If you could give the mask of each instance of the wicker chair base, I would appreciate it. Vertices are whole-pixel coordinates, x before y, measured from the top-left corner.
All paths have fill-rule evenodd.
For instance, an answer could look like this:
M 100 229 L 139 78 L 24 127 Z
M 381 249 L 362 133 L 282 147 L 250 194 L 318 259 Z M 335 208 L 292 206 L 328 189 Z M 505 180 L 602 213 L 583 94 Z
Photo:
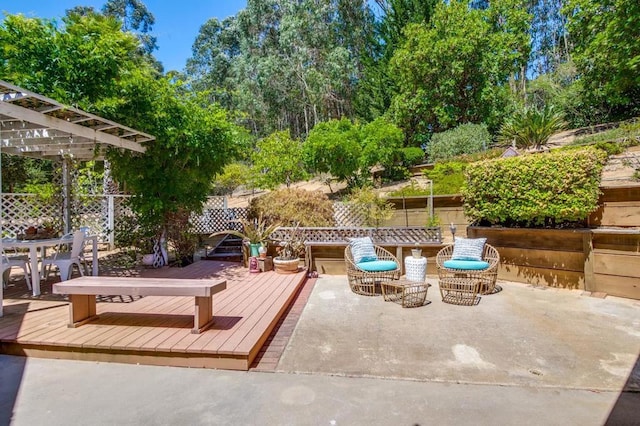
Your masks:
M 430 284 L 405 280 L 399 280 L 397 281 L 388 281 L 381 284 L 382 293 L 385 301 L 389 301 L 397 303 L 406 308 L 423 306 L 425 304 L 427 292 Z
M 377 296 L 381 294 L 380 283 L 372 282 L 367 282 L 360 280 L 350 280 L 350 287 L 353 292 L 360 295 L 369 296 Z
M 472 306 L 478 304 L 480 300 L 478 294 L 482 283 L 478 280 L 469 279 L 468 277 L 448 277 L 440 279 L 439 283 L 439 287 L 442 299 L 443 302 L 452 304 Z

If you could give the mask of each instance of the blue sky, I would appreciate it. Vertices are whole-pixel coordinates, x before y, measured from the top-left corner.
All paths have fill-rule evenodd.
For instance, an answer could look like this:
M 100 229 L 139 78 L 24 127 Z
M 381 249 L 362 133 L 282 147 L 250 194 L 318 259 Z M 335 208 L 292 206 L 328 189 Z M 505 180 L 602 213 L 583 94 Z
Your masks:
M 162 62 L 166 71 L 173 70 L 182 70 L 191 54 L 191 48 L 201 25 L 214 16 L 221 19 L 234 15 L 240 10 L 246 8 L 246 0 L 142 0 L 155 18 L 153 33 L 157 38 L 159 49 L 154 52 L 155 57 Z M 99 10 L 104 4 L 106 0 L 0 0 L 0 11 L 12 14 L 22 13 L 26 16 L 53 19 L 58 19 L 64 16 L 66 10 L 79 5 L 84 6 L 92 6 Z

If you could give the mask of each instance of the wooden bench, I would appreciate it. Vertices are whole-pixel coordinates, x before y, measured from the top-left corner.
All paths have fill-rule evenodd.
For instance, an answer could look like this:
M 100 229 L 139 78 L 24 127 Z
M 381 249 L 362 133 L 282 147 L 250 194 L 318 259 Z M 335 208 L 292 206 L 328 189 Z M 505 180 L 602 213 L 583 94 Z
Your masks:
M 69 295 L 70 305 L 69 311 L 70 317 L 68 326 L 74 328 L 96 318 L 96 295 L 157 296 L 195 296 L 194 326 L 192 333 L 199 333 L 212 325 L 213 321 L 212 295 L 226 289 L 226 280 L 181 279 L 159 278 L 136 278 L 93 276 L 85 276 L 59 283 L 53 284 L 53 293 Z

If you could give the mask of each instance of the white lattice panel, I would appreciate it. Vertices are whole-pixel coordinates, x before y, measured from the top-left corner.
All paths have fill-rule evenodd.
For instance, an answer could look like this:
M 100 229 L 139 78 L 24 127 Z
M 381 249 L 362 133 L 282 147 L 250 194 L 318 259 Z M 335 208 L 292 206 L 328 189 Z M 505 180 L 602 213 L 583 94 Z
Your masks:
M 39 196 L 35 194 L 25 194 L 9 193 L 7 194 L 2 194 L 2 228 L 4 236 L 14 237 L 19 233 L 23 233 L 25 229 L 31 226 L 42 226 L 50 224 L 57 228 L 61 226 L 61 221 L 62 213 L 61 205 L 51 202 L 46 202 Z
M 377 228 L 363 227 L 354 227 L 350 228 L 338 227 L 334 228 L 328 227 L 306 227 L 300 228 L 305 243 L 348 243 L 348 239 L 352 238 L 368 236 L 377 244 L 382 244 L 386 243 L 393 244 L 432 243 L 441 243 L 442 240 L 440 228 L 410 227 L 381 227 Z M 295 228 L 287 227 L 288 228 L 280 227 L 270 237 L 276 240 L 283 240 L 287 238 Z
M 204 209 L 200 215 L 192 215 L 191 219 L 191 223 L 196 233 L 203 234 L 208 234 L 228 230 L 241 230 L 242 228 L 239 220 L 247 218 L 248 210 L 247 208 L 231 208 L 227 209 Z

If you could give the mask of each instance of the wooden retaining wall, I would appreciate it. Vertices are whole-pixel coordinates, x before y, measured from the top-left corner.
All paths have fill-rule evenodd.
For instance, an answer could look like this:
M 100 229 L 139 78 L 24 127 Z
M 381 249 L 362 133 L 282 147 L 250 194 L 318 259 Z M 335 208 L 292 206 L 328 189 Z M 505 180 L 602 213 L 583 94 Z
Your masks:
M 640 299 L 640 230 L 632 229 L 608 229 L 604 228 L 573 230 L 468 227 L 468 235 L 473 238 L 486 237 L 488 243 L 496 247 L 501 255 L 499 278 L 514 281 L 546 286 L 579 289 L 627 298 Z
M 593 274 L 592 280 L 587 280 L 587 290 L 636 299 L 640 299 L 640 230 L 603 230 L 597 229 L 592 232 L 592 256 L 585 268 L 586 274 Z

